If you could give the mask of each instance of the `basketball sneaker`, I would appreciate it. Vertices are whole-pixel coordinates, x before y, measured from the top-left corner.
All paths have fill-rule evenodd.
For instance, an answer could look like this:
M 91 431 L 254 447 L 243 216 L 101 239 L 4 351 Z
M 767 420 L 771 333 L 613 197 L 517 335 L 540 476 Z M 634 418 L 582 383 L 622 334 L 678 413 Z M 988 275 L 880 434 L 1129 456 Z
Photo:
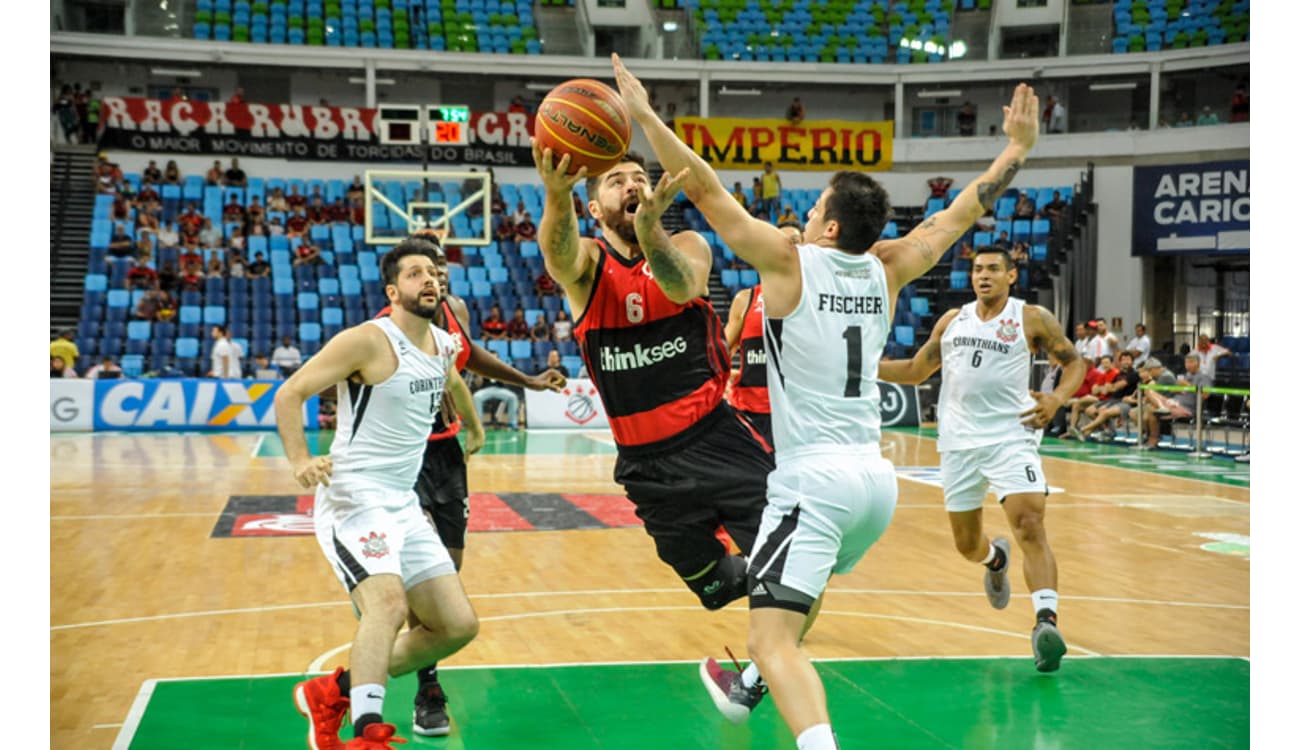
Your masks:
M 299 712 L 308 719 L 309 727 L 307 738 L 308 746 L 313 750 L 340 750 L 345 747 L 339 736 L 339 730 L 350 704 L 350 698 L 340 692 L 338 680 L 344 670 L 340 665 L 331 675 L 323 675 L 298 683 L 294 690 L 295 702 Z
M 1031 640 L 1035 661 L 1036 669 L 1041 672 L 1052 672 L 1059 669 L 1061 660 L 1068 650 L 1056 624 L 1054 615 L 1040 618 L 1031 635 Z
M 1001 550 L 1005 557 L 1004 564 L 1000 570 L 994 571 L 986 566 L 984 585 L 989 602 L 996 609 L 1003 609 L 1008 605 L 1011 595 L 1008 572 L 1010 567 L 1010 546 L 1008 540 L 998 536 L 992 542 L 993 546 Z
M 752 710 L 760 701 L 767 691 L 766 687 L 760 684 L 750 688 L 744 686 L 739 672 L 725 669 L 711 656 L 701 661 L 699 671 L 701 679 L 719 711 L 730 721 L 735 724 L 740 724 L 746 721 Z
M 415 698 L 415 705 L 412 729 L 417 734 L 424 736 L 445 736 L 450 734 L 449 717 L 446 710 L 447 699 L 441 685 L 435 682 L 428 687 L 417 691 Z
M 375 723 L 366 726 L 362 737 L 355 737 L 342 747 L 346 750 L 395 750 L 390 743 L 407 744 L 406 740 L 395 736 L 396 729 L 392 724 Z

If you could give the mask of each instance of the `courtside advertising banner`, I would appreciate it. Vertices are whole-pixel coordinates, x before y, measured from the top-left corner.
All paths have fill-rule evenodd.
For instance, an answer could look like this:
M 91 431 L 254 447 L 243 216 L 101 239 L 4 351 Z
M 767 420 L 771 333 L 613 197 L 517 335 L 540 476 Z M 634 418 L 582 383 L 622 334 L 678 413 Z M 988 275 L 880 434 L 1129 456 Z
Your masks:
M 920 410 L 917 389 L 915 385 L 902 385 L 881 381 L 877 381 L 880 397 L 881 427 L 914 427 L 920 425 Z
M 50 379 L 50 432 L 87 432 L 93 429 L 94 381 L 72 378 Z
M 1177 254 L 1248 254 L 1250 246 L 1250 164 L 1248 160 L 1236 160 L 1150 167 L 1135 167 L 1133 181 L 1134 206 L 1131 255 L 1138 256 Z
M 859 122 L 839 120 L 805 121 L 796 126 L 783 119 L 752 119 L 679 117 L 674 121 L 676 135 L 693 151 L 716 168 L 753 170 L 770 161 L 777 172 L 785 170 L 834 171 L 842 170 L 871 171 L 888 171 L 892 165 L 893 121 Z
M 560 392 L 544 391 L 526 391 L 527 424 L 529 428 L 550 428 L 601 429 L 608 428 L 608 420 L 602 403 L 592 381 L 585 379 L 569 379 L 566 385 Z
M 418 145 L 380 145 L 375 121 L 378 110 L 365 108 L 278 104 L 198 102 L 109 96 L 103 98 L 100 117 L 104 127 L 99 144 L 101 149 L 211 155 L 229 157 L 265 157 L 298 160 L 421 162 L 426 148 Z M 429 150 L 431 164 L 473 163 L 494 166 L 532 166 L 530 139 L 534 126 L 532 114 L 509 112 L 470 112 L 468 146 L 438 145 Z
M 276 422 L 273 404 L 275 393 L 284 381 L 193 379 L 118 379 L 94 381 L 93 430 L 156 431 L 197 430 L 208 431 L 275 430 Z M 319 398 L 313 395 L 304 406 L 304 426 L 310 430 L 319 427 Z

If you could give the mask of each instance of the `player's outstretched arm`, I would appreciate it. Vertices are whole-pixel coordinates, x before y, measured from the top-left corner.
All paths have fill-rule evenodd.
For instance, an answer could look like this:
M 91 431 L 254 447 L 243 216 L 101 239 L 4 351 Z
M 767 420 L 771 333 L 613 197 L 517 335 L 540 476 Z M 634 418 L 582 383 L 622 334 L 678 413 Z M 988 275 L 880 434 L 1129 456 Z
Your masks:
M 450 369 L 446 383 L 447 390 L 451 397 L 455 410 L 462 420 L 466 431 L 465 453 L 467 457 L 479 451 L 485 443 L 485 433 L 477 409 L 468 386 L 458 372 L 454 369 Z
M 733 299 L 724 331 L 729 353 L 734 354 L 740 343 L 741 335 L 743 331 L 744 319 L 749 306 L 754 289 L 748 288 L 739 291 Z
M 1086 365 L 1066 336 L 1060 324 L 1051 312 L 1037 305 L 1024 305 L 1025 334 L 1040 354 L 1051 354 L 1061 364 L 1062 370 L 1055 389 L 1050 393 L 1030 392 L 1037 403 L 1035 407 L 1022 413 L 1023 423 L 1040 429 L 1047 426 L 1057 412 L 1071 397 L 1083 382 L 1086 372 Z
M 577 183 L 585 179 L 587 171 L 585 165 L 572 175 L 567 174 L 571 158 L 566 153 L 556 164 L 551 149 L 544 149 L 534 140 L 532 144 L 533 158 L 545 189 L 545 201 L 538 231 L 538 240 L 548 273 L 574 297 L 574 285 L 579 285 L 594 270 L 593 255 L 580 238 L 578 221 L 573 204 L 573 190 Z M 581 291 L 581 296 L 585 302 L 585 291 Z
M 1004 116 L 1003 129 L 1010 141 L 985 173 L 965 187 L 947 208 L 932 215 L 901 239 L 878 242 L 874 250 L 884 263 L 889 274 L 892 289 L 896 290 L 923 275 L 936 264 L 945 251 L 972 226 L 980 216 L 993 209 L 997 200 L 1006 190 L 1024 163 L 1038 136 L 1038 99 L 1031 87 L 1022 83 L 1016 87 L 1010 106 L 1003 106 Z
M 919 384 L 924 382 L 941 367 L 942 362 L 941 339 L 948 325 L 957 313 L 957 308 L 945 313 L 936 324 L 925 344 L 920 348 L 912 358 L 905 360 L 882 360 L 878 366 L 878 379 L 888 382 L 903 384 Z
M 366 365 L 380 359 L 383 333 L 375 326 L 361 325 L 344 331 L 334 337 L 314 356 L 309 359 L 284 382 L 276 392 L 274 403 L 278 431 L 296 480 L 305 488 L 312 488 L 318 483 L 329 484 L 328 478 L 332 472 L 332 465 L 328 456 L 312 457 L 306 445 L 302 415 L 302 406 L 308 398 L 362 370 Z
M 785 234 L 769 223 L 754 218 L 731 196 L 710 166 L 679 139 L 659 118 L 650 106 L 645 87 L 623 65 L 616 53 L 612 58 L 620 93 L 633 117 L 641 127 L 666 172 L 678 175 L 689 168 L 682 185 L 683 190 L 729 247 L 768 279 L 775 275 L 789 275 L 797 279 L 799 274 L 798 258 L 793 244 Z

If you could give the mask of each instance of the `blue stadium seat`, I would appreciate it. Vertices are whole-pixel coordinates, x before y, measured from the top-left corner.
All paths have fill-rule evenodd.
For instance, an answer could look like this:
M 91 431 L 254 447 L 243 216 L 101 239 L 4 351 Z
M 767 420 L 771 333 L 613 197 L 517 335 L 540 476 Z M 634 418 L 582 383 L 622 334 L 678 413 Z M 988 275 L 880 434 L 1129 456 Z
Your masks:
M 509 355 L 512 360 L 532 357 L 532 342 L 528 340 L 517 340 L 510 342 Z
M 950 287 L 955 290 L 958 289 L 967 289 L 970 285 L 969 273 L 964 271 L 952 271 L 950 275 Z
M 910 299 L 910 308 L 912 312 L 918 315 L 930 315 L 930 307 L 929 298 L 917 296 Z

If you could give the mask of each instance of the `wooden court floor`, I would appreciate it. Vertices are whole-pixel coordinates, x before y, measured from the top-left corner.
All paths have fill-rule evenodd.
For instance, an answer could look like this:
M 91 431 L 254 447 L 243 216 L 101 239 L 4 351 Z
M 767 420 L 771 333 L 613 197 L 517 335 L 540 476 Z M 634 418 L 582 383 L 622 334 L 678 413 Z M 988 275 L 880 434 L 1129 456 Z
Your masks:
M 263 434 L 58 434 L 51 437 L 51 747 L 89 749 L 112 748 L 143 681 L 162 678 L 300 673 L 344 663 L 355 624 L 349 604 L 311 536 L 257 535 L 290 526 L 298 491 L 282 458 L 268 457 Z M 448 665 L 520 665 L 689 660 L 723 653 L 724 644 L 744 656 L 746 611 L 740 603 L 720 613 L 707 613 L 656 557 L 649 538 L 609 496 L 622 494 L 612 480 L 613 454 L 607 434 L 525 435 L 495 432 L 490 453 L 471 459 L 470 484 L 479 528 L 534 528 L 470 533 L 462 578 L 483 624 L 480 636 Z M 1146 655 L 1249 656 L 1249 488 L 1204 469 L 1157 472 L 1121 456 L 1088 460 L 1075 448 L 1044 448 L 1045 472 L 1053 488 L 1046 525 L 1060 567 L 1061 627 L 1071 650 L 1059 679 L 1067 679 L 1073 657 Z M 1005 611 L 990 610 L 983 595 L 981 570 L 956 555 L 931 470 L 939 463 L 933 439 L 915 430 L 886 433 L 884 451 L 900 470 L 900 501 L 890 530 L 851 574 L 833 579 L 821 618 L 805 643 L 813 658 L 963 656 L 1028 656 L 1032 613 L 1022 577 L 1012 576 L 1015 598 Z M 213 536 L 242 501 L 272 509 L 244 526 L 247 536 Z M 1005 518 L 990 499 L 985 516 L 990 532 L 1009 535 Z M 558 495 L 585 512 L 546 505 Z M 604 519 L 602 524 L 573 523 L 580 517 Z

